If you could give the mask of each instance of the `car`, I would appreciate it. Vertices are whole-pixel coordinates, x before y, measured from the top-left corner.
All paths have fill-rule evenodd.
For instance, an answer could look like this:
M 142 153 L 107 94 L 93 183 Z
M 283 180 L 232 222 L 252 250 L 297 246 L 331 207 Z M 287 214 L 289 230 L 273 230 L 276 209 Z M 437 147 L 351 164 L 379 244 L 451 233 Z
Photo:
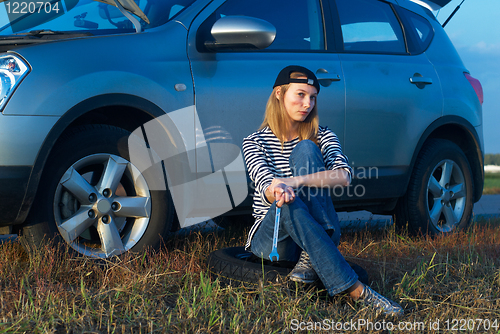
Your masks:
M 250 220 L 253 184 L 246 175 L 241 149 L 242 139 L 259 128 L 276 74 L 287 65 L 301 65 L 315 72 L 322 87 L 318 102 L 320 123 L 335 131 L 355 173 L 350 187 L 330 189 L 337 211 L 369 210 L 374 213 L 393 214 L 396 224 L 417 232 L 440 234 L 465 228 L 470 224 L 473 204 L 481 198 L 484 176 L 482 104 L 483 96 L 481 85 L 466 68 L 446 33 L 431 12 L 450 1 L 354 0 L 265 1 L 221 0 L 66 0 L 43 2 L 7 0 L 0 4 L 0 147 L 0 221 L 3 231 L 20 233 L 27 242 L 38 245 L 47 237 L 69 245 L 76 254 L 104 258 L 158 246 L 175 229 L 213 218 L 224 224 Z

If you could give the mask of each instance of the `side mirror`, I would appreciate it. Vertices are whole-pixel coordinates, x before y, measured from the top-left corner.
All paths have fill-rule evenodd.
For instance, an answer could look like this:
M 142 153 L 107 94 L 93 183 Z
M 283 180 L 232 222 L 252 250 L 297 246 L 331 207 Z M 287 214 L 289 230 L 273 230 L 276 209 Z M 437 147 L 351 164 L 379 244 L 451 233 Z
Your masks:
M 272 44 L 276 36 L 276 28 L 270 23 L 264 20 L 256 18 L 244 16 L 227 16 L 221 18 L 212 26 L 211 33 L 214 39 L 213 41 L 207 41 L 204 43 L 206 48 L 212 51 L 229 50 L 239 50 L 248 49 L 253 50 L 266 48 Z

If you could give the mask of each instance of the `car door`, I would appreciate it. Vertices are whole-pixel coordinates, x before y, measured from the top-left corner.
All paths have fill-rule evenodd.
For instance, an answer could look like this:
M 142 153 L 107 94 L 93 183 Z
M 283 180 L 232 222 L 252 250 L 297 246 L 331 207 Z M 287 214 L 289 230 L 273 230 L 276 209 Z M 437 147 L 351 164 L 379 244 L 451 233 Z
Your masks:
M 346 94 L 346 122 L 344 150 L 349 157 L 358 177 L 356 182 L 365 186 L 362 192 L 365 199 L 398 197 L 404 194 L 410 165 L 418 142 L 426 128 L 436 119 L 441 116 L 443 104 L 440 82 L 436 72 L 424 53 L 412 53 L 408 51 L 403 28 L 395 10 L 394 2 L 371 0 L 335 0 L 337 12 L 333 15 L 338 18 L 336 32 L 342 44 L 339 48 L 344 49 L 339 53 L 345 78 Z
M 266 104 L 273 89 L 273 85 L 277 75 L 281 69 L 289 65 L 301 65 L 316 73 L 322 85 L 318 100 L 318 105 L 320 124 L 330 127 L 343 142 L 345 109 L 344 104 L 344 83 L 338 55 L 331 52 L 325 39 L 324 15 L 320 0 L 302 1 L 291 4 L 286 0 L 267 1 L 263 0 L 248 1 L 240 0 L 219 1 L 212 3 L 196 18 L 190 27 L 188 53 L 191 62 L 195 91 L 195 104 L 204 137 L 197 137 L 197 146 L 203 145 L 202 140 L 210 140 L 230 142 L 240 147 L 244 138 L 258 129 L 263 120 Z M 270 46 L 261 50 L 211 51 L 203 47 L 205 40 L 212 38 L 210 32 L 211 26 L 221 18 L 231 16 L 241 16 L 262 19 L 276 27 L 276 38 Z M 203 150 L 197 152 L 198 161 L 202 161 Z M 203 171 L 204 167 L 198 164 L 199 172 Z

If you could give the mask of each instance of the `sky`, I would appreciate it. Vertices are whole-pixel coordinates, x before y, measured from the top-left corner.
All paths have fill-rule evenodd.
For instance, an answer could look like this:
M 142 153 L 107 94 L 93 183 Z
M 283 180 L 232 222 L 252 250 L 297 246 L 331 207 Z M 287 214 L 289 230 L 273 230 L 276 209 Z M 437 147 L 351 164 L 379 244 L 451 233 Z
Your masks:
M 452 41 L 471 75 L 481 82 L 484 94 L 483 113 L 483 130 L 485 153 L 500 154 L 500 22 L 499 18 L 500 12 L 500 0 L 465 0 L 456 14 L 446 26 L 445 30 Z M 453 0 L 436 14 L 439 22 L 443 23 L 462 0 Z

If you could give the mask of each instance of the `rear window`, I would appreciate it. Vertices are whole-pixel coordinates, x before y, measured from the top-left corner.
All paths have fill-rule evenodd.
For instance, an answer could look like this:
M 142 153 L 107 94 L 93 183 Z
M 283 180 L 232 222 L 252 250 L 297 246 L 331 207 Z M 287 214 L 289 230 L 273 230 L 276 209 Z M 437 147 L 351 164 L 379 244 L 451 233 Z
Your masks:
M 384 53 L 406 53 L 406 49 L 403 32 L 400 23 L 390 5 L 384 2 L 361 0 L 336 0 L 341 27 L 344 45 L 344 51 L 349 52 Z
M 408 28 L 409 32 L 412 33 L 412 41 L 415 41 L 409 45 L 410 52 L 414 54 L 422 53 L 427 49 L 430 44 L 432 40 L 434 35 L 434 31 L 432 25 L 423 17 L 419 15 L 405 9 L 402 9 L 401 12 L 404 16 L 408 22 L 409 27 Z

